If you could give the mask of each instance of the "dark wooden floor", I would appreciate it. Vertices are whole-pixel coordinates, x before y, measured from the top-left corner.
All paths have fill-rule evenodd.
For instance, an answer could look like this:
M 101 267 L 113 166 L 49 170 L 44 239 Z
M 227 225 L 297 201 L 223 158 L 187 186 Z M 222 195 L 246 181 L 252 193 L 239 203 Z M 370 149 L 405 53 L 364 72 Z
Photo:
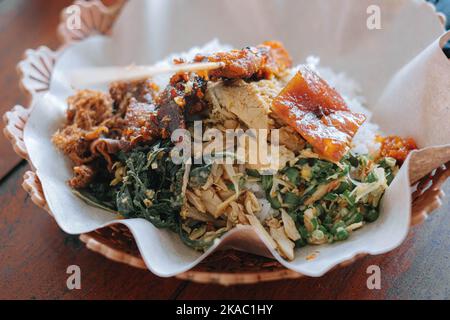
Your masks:
M 386 255 L 365 258 L 348 267 L 331 272 L 319 279 L 306 279 L 283 281 L 247 286 L 225 287 L 209 285 L 200 285 L 174 279 L 161 279 L 146 271 L 138 270 L 112 262 L 86 249 L 76 237 L 65 235 L 45 212 L 33 205 L 21 186 L 23 173 L 28 169 L 27 164 L 19 160 L 4 137 L 0 135 L 0 299 L 227 299 L 378 299 L 382 298 L 403 299 L 429 298 L 450 299 L 450 207 L 449 198 L 445 199 L 443 206 L 423 225 L 413 229 L 409 237 L 401 247 Z M 45 44 L 55 49 L 58 44 L 55 33 L 60 10 L 72 1 L 68 0 L 49 1 L 45 0 L 0 0 L 0 71 L 1 115 L 16 103 L 25 103 L 24 95 L 19 90 L 15 66 L 25 49 Z M 82 290 L 69 291 L 66 286 L 66 270 L 69 265 L 81 266 L 82 278 Z M 381 269 L 381 290 L 368 290 L 366 283 L 368 275 L 366 271 L 369 265 L 378 265 Z M 445 189 L 450 192 L 450 184 Z

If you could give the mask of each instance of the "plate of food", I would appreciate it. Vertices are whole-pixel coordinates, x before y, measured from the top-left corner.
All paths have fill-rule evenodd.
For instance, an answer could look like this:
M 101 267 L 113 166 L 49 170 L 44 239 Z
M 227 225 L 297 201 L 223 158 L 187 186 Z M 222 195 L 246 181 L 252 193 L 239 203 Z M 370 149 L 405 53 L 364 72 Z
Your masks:
M 67 40 L 86 35 L 55 52 L 42 48 L 32 53 L 22 65 L 25 86 L 34 93 L 30 110 L 16 109 L 15 115 L 22 120 L 22 136 L 9 134 L 16 142 L 16 149 L 26 155 L 35 169 L 26 185 L 40 205 L 45 205 L 63 230 L 71 234 L 81 234 L 90 247 L 116 260 L 147 268 L 161 277 L 179 276 L 225 283 L 246 282 L 303 275 L 318 277 L 337 266 L 365 254 L 383 254 L 400 245 L 407 235 L 411 222 L 426 215 L 439 199 L 439 185 L 446 177 L 445 163 L 450 160 L 447 101 L 448 62 L 440 49 L 450 36 L 444 34 L 441 22 L 431 6 L 408 1 L 395 6 L 381 1 L 377 9 L 388 13 L 381 29 L 373 29 L 369 22 L 374 6 L 368 3 L 318 4 L 288 2 L 291 10 L 269 1 L 266 8 L 251 0 L 236 13 L 225 3 L 212 5 L 211 12 L 226 12 L 227 19 L 206 18 L 214 27 L 190 26 L 189 38 L 178 31 L 189 21 L 196 21 L 201 3 L 191 5 L 131 2 L 109 9 L 98 3 L 77 3 L 93 21 L 82 26 L 95 25 L 96 15 L 109 18 L 113 27 L 104 30 L 108 37 L 68 28 L 66 15 L 60 28 Z M 270 270 L 258 265 L 253 273 L 244 265 L 218 280 L 204 271 L 196 278 L 193 269 L 220 255 L 226 249 L 255 255 L 238 254 L 240 259 L 254 262 L 255 257 Z M 414 29 L 415 41 L 401 46 L 392 40 L 404 33 L 404 24 L 421 16 L 424 26 L 419 33 Z M 48 73 L 46 90 L 36 89 L 31 72 L 44 64 Z M 317 27 L 312 20 L 328 21 L 332 12 L 341 12 L 338 27 L 324 23 Z M 258 30 L 249 30 L 240 22 L 246 13 L 254 20 Z M 169 14 L 173 25 L 165 31 L 165 17 L 155 18 L 155 11 Z M 412 203 L 422 195 L 422 207 L 413 208 Z M 433 88 L 424 86 L 430 79 L 441 84 Z M 271 21 L 266 27 L 262 22 L 270 12 Z

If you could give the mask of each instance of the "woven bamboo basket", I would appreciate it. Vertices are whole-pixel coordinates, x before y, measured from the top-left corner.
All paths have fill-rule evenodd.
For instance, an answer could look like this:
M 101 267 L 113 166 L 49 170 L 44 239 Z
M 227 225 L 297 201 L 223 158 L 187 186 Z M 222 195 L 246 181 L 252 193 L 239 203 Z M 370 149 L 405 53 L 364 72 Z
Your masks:
M 91 1 L 77 1 L 73 4 L 80 8 L 82 27 L 78 30 L 71 30 L 67 25 L 68 13 L 67 9 L 63 10 L 58 31 L 62 44 L 59 50 L 53 51 L 44 46 L 34 50 L 27 50 L 23 59 L 16 67 L 21 78 L 20 86 L 27 95 L 31 106 L 33 100 L 46 93 L 49 89 L 53 68 L 57 58 L 63 48 L 71 43 L 81 40 L 94 34 L 101 34 L 108 35 L 115 20 L 126 0 L 119 0 L 112 6 L 107 7 L 99 0 Z M 276 261 L 271 259 L 237 251 L 228 250 L 216 252 L 195 268 L 177 276 L 177 278 L 202 283 L 214 283 L 223 285 L 246 284 L 268 281 L 299 278 L 303 275 L 287 269 Z M 123 263 L 137 268 L 146 269 L 146 266 L 140 255 L 135 242 L 130 232 L 125 226 L 115 225 L 87 234 L 82 234 L 79 239 L 85 243 L 87 248 L 100 254 L 111 260 Z M 441 198 L 445 195 L 441 189 L 443 184 L 450 175 L 450 161 L 420 179 L 412 187 L 412 215 L 411 224 L 415 225 L 424 221 L 429 214 L 441 206 Z M 31 110 L 22 106 L 17 105 L 4 115 L 3 119 L 5 124 L 4 133 L 12 145 L 16 153 L 25 160 L 29 160 L 27 151 L 23 139 L 23 131 Z M 28 193 L 35 204 L 44 209 L 51 215 L 38 177 L 33 168 L 24 175 L 23 187 Z M 361 254 L 339 265 L 338 267 L 348 265 L 365 255 Z M 445 17 L 441 13 L 436 13 L 440 21 L 445 25 Z

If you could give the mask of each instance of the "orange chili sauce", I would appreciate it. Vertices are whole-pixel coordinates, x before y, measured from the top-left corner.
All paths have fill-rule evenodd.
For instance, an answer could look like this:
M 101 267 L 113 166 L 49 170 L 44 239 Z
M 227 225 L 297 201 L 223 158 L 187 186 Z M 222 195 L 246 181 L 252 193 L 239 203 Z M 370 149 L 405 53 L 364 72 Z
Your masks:
M 390 157 L 394 158 L 401 163 L 404 162 L 409 153 L 413 150 L 418 149 L 417 145 L 413 138 L 403 138 L 396 136 L 390 136 L 384 137 L 378 136 L 377 141 L 381 143 L 380 153 L 380 157 Z

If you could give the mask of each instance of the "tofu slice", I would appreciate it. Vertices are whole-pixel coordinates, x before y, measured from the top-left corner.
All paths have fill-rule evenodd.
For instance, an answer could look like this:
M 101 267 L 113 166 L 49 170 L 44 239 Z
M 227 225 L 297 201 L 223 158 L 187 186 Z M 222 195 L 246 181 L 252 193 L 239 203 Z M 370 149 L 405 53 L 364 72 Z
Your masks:
M 206 97 L 212 104 L 219 104 L 221 108 L 225 108 L 229 112 L 233 114 L 241 121 L 251 129 L 269 129 L 271 121 L 269 117 L 270 109 L 272 101 L 279 93 L 282 89 L 282 85 L 276 79 L 271 80 L 264 80 L 248 83 L 242 80 L 238 80 L 230 82 L 219 82 L 208 87 L 208 91 Z

